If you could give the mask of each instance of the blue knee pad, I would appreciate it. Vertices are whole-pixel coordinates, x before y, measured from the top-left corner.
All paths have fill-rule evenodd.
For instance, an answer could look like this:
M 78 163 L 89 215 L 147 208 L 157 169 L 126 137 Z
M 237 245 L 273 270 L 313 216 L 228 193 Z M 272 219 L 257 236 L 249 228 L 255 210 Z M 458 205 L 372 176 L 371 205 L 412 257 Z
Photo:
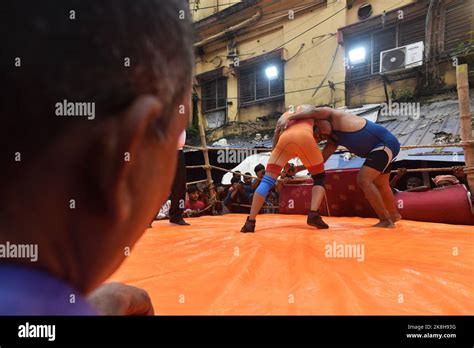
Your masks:
M 266 197 L 271 188 L 273 187 L 276 181 L 277 180 L 267 175 L 265 175 L 259 185 L 256 190 L 256 193 L 258 193 L 264 197 Z

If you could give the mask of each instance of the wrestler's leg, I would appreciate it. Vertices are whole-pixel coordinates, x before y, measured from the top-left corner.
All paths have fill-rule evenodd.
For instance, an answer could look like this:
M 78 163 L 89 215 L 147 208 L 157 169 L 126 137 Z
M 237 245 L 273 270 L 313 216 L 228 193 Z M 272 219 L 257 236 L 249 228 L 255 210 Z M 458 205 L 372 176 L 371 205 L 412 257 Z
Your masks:
M 264 195 L 263 196 L 263 191 L 258 192 L 258 187 L 253 196 L 252 204 L 249 216 L 250 221 L 251 220 L 255 220 L 257 215 L 261 209 L 264 203 L 266 198 L 266 194 Z M 273 184 L 269 180 L 268 183 L 264 183 L 264 180 L 267 176 L 271 178 L 276 181 L 278 174 L 270 172 L 266 172 L 265 176 L 259 186 L 263 184 L 265 185 L 268 184 L 269 186 Z
M 324 184 L 314 184 L 312 188 L 311 210 L 312 211 L 319 211 L 322 201 L 325 195 L 325 189 Z M 315 180 L 313 177 L 313 181 Z
M 377 187 L 381 195 L 385 207 L 389 213 L 392 221 L 395 222 L 401 220 L 402 217 L 397 209 L 395 200 L 393 192 L 390 186 L 389 178 L 391 173 L 384 173 L 375 179 L 374 183 Z
M 396 206 L 394 195 L 392 189 L 390 185 L 390 175 L 391 163 L 393 156 L 391 149 L 387 147 L 384 147 L 383 150 L 387 153 L 388 157 L 389 164 L 385 167 L 381 175 L 374 180 L 374 183 L 377 187 L 382 197 L 383 202 L 385 207 L 388 211 L 393 222 L 399 221 L 402 218 Z
M 266 197 L 271 188 L 275 183 L 277 178 L 280 174 L 282 167 L 293 157 L 291 153 L 285 150 L 286 143 L 283 139 L 282 144 L 279 143 L 272 152 L 266 168 L 266 173 L 256 190 L 253 196 L 250 213 L 244 225 L 241 230 L 242 233 L 254 232 L 255 229 L 256 217 L 263 205 Z
M 378 188 L 373 182 L 381 175 L 381 172 L 373 168 L 364 165 L 360 170 L 357 179 L 357 183 L 364 193 L 365 196 L 374 210 L 380 221 L 373 227 L 380 227 L 393 228 L 394 226 L 393 222 L 388 211 L 385 206 L 382 196 Z
M 326 229 L 329 227 L 322 219 L 319 212 L 320 206 L 325 195 L 325 182 L 324 161 L 320 149 L 314 139 L 308 139 L 308 143 L 313 145 L 305 147 L 301 145 L 298 150 L 298 156 L 301 160 L 312 176 L 313 182 L 311 202 L 311 208 L 307 220 L 307 224 L 321 229 Z

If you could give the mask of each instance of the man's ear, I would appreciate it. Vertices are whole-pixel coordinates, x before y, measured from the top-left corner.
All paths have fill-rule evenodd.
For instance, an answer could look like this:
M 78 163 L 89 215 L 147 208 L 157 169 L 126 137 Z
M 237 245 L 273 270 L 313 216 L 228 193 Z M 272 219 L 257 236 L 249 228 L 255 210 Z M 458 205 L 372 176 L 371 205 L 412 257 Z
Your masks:
M 163 115 L 162 103 L 155 97 L 146 95 L 137 97 L 130 106 L 121 114 L 106 120 L 101 131 L 100 148 L 103 151 L 101 161 L 96 165 L 98 178 L 104 205 L 109 216 L 117 222 L 122 222 L 128 219 L 131 213 L 132 200 L 129 179 L 130 173 L 139 155 L 136 150 L 144 142 L 149 141 L 148 137 L 152 135 L 164 138 L 165 132 L 160 134 L 152 133 L 153 126 Z

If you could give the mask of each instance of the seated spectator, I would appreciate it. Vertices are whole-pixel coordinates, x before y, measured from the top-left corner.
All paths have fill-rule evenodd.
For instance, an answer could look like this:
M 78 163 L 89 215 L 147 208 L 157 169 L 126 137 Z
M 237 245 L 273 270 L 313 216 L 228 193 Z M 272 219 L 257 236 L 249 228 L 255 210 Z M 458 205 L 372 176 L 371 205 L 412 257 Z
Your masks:
M 265 169 L 264 165 L 261 164 L 257 164 L 259 165 L 255 166 L 254 171 L 257 177 L 256 179 L 253 179 L 252 184 L 251 186 L 253 191 L 255 191 L 263 178 L 265 174 Z
M 199 216 L 201 215 L 201 211 L 206 207 L 204 202 L 200 200 L 199 201 L 200 192 L 196 185 L 192 185 L 188 187 L 188 196 L 185 203 L 185 210 L 184 214 L 188 217 L 194 217 Z
M 288 165 L 286 169 L 285 170 L 285 177 L 289 179 L 293 179 L 295 177 L 296 173 L 296 168 L 294 164 L 292 163 L 288 163 Z
M 432 179 L 436 186 L 438 188 L 456 185 L 459 184 L 459 181 L 455 176 L 451 175 L 439 175 Z
M 225 187 L 219 184 L 216 188 L 216 201 L 215 210 L 217 214 L 221 215 L 229 212 L 223 203 L 226 197 Z
M 265 166 L 261 164 L 257 164 L 259 165 L 255 166 L 254 170 L 256 174 L 257 178 L 253 179 L 251 186 L 252 190 L 252 194 L 249 198 L 251 203 L 253 197 L 253 193 L 257 188 L 261 181 L 265 175 Z M 266 206 L 273 206 L 276 195 L 276 191 L 275 193 L 276 185 L 275 187 L 274 185 L 268 194 L 265 200 L 265 202 L 260 213 L 272 213 L 274 212 L 273 208 L 266 208 Z
M 208 188 L 206 183 L 198 183 L 197 186 L 199 193 L 198 201 L 200 201 L 204 203 L 205 207 L 207 207 L 210 203 L 210 192 Z
M 243 181 L 244 179 L 244 183 L 243 186 L 246 193 L 249 197 L 250 198 L 254 191 L 252 189 L 252 174 L 248 172 L 246 172 Z
M 407 191 L 413 190 L 415 189 L 423 186 L 423 181 L 418 177 L 412 176 L 407 179 L 406 188 Z
M 235 171 L 233 174 L 233 178 L 238 178 L 240 182 L 242 179 L 241 172 L 239 171 Z
M 406 182 L 406 186 L 405 190 L 401 190 L 396 188 L 396 186 L 401 178 L 408 173 L 406 168 L 398 168 L 396 174 L 390 182 L 391 187 L 393 192 L 399 192 L 403 191 L 408 192 L 417 192 L 426 191 L 431 188 L 423 185 L 423 181 L 418 176 L 412 176 L 408 178 Z
M 289 180 L 290 178 L 285 170 L 283 169 L 281 172 L 280 177 L 277 181 L 276 188 L 275 186 L 275 191 L 279 194 L 285 183 L 286 184 Z
M 245 192 L 244 185 L 240 180 L 240 178 L 235 177 L 231 179 L 231 186 L 229 189 L 227 197 L 224 201 L 224 205 L 228 208 L 230 212 L 237 213 L 248 212 L 250 208 L 246 207 L 240 207 L 240 204 L 250 204 L 250 196 Z

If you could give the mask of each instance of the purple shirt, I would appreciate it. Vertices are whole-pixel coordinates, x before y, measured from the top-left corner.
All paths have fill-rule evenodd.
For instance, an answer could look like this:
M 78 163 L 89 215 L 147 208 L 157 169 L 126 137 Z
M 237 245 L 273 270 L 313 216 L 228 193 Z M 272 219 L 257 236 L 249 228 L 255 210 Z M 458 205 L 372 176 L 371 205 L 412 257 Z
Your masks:
M 23 266 L 0 264 L 0 315 L 98 315 L 78 292 L 66 283 L 46 273 Z

